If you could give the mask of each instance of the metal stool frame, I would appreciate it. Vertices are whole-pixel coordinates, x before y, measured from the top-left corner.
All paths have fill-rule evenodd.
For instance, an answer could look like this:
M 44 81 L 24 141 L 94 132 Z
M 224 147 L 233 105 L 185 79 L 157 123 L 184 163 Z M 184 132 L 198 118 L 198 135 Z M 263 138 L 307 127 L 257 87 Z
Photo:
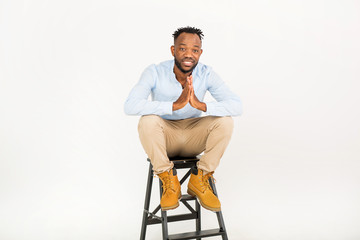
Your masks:
M 151 212 L 149 211 L 152 187 L 154 174 L 150 160 L 151 159 L 146 159 L 150 162 L 149 167 L 146 191 L 140 238 L 140 240 L 145 240 L 147 225 L 162 224 L 162 230 L 163 240 L 177 240 L 194 239 L 201 240 L 201 238 L 216 236 L 222 236 L 222 240 L 228 240 L 226 229 L 221 211 L 216 212 L 219 228 L 206 230 L 201 230 L 201 207 L 196 198 L 184 193 L 180 201 L 190 212 L 190 213 L 167 216 L 167 211 L 162 211 L 160 204 Z M 196 227 L 196 231 L 169 235 L 168 230 L 168 222 L 174 222 L 186 220 L 190 220 L 195 218 Z M 200 156 L 195 157 L 185 158 L 184 157 L 170 158 L 173 162 L 176 169 L 184 169 L 189 168 L 186 174 L 181 178 L 180 183 L 181 184 L 191 175 L 191 167 L 196 166 Z M 217 193 L 213 179 L 209 178 L 209 182 L 211 187 L 217 197 Z M 195 200 L 195 209 L 187 202 Z M 162 195 L 162 183 L 159 179 L 160 191 L 160 198 Z M 159 210 L 161 210 L 161 217 L 156 215 Z

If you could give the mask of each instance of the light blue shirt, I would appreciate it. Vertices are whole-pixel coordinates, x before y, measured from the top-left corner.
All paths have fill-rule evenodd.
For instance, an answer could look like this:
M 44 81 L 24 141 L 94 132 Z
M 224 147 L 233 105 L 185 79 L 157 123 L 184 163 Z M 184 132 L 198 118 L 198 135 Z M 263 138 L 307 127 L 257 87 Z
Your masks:
M 174 60 L 168 60 L 157 65 L 153 64 L 146 68 L 142 74 L 138 82 L 131 91 L 125 103 L 124 108 L 126 114 L 131 115 L 149 115 L 151 114 L 158 115 L 165 119 L 171 120 L 175 120 L 200 117 L 203 112 L 192 107 L 189 103 L 181 109 L 174 111 L 172 110 L 173 104 L 179 97 L 183 90 L 181 85 L 177 80 L 173 71 L 174 65 Z M 231 91 L 214 71 L 209 66 L 199 63 L 192 72 L 193 80 L 193 85 L 195 94 L 198 99 L 203 102 L 206 93 L 208 90 L 216 101 L 206 102 L 207 108 L 205 115 L 218 116 L 237 116 L 242 114 L 242 106 L 240 98 Z M 148 100 L 150 93 L 152 100 Z

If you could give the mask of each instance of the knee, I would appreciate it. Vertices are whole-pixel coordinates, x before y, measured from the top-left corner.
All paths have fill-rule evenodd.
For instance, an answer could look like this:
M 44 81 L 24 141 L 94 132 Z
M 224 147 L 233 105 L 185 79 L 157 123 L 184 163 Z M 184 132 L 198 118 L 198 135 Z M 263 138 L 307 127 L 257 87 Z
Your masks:
M 138 129 L 139 133 L 146 132 L 148 132 L 162 126 L 163 119 L 160 117 L 156 115 L 145 115 L 140 118 L 138 125 Z
M 225 134 L 229 134 L 231 135 L 233 130 L 234 124 L 233 118 L 229 116 L 225 116 L 227 117 L 219 117 L 216 122 L 217 128 L 221 129 L 221 131 Z

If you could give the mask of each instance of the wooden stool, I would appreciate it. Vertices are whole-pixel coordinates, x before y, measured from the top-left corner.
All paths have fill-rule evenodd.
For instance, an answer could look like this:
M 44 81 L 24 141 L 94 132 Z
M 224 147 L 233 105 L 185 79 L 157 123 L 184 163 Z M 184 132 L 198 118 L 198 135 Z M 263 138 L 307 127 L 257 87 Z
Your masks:
M 187 194 L 183 194 L 180 201 L 190 212 L 190 213 L 167 216 L 167 211 L 162 211 L 160 204 L 151 213 L 149 210 L 152 186 L 153 178 L 154 174 L 150 160 L 151 159 L 147 159 L 150 163 L 149 168 L 147 184 L 142 224 L 140 240 L 145 240 L 146 230 L 148 225 L 157 224 L 162 224 L 163 240 L 172 240 L 199 239 L 207 237 L 218 236 L 222 236 L 222 240 L 226 240 L 228 239 L 223 218 L 222 211 L 216 212 L 219 228 L 206 230 L 201 230 L 201 211 L 200 204 L 196 201 L 196 197 L 193 197 Z M 196 231 L 169 235 L 168 232 L 168 222 L 174 222 L 186 220 L 190 220 L 191 219 L 195 219 Z M 184 157 L 170 158 L 176 169 L 183 169 L 190 168 L 180 181 L 180 185 L 191 175 L 191 167 L 196 166 L 196 164 L 199 160 L 200 156 L 195 157 L 185 158 Z M 209 181 L 211 187 L 215 195 L 217 196 L 215 185 L 211 177 Z M 160 199 L 162 195 L 162 183 L 159 178 L 160 188 Z M 189 201 L 195 201 L 195 209 L 187 202 Z M 161 209 L 161 217 L 155 214 Z

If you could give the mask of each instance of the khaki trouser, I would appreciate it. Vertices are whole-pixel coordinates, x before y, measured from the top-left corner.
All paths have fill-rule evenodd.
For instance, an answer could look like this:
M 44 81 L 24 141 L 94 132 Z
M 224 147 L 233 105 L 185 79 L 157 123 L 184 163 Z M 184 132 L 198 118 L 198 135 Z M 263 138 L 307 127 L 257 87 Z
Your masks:
M 173 168 L 173 163 L 169 161 L 169 157 L 179 156 L 184 157 L 188 157 L 195 156 L 203 152 L 204 153 L 198 163 L 198 167 L 206 172 L 211 172 L 216 169 L 232 135 L 233 125 L 233 119 L 230 117 L 220 117 L 210 116 L 178 120 L 166 120 L 156 115 L 148 115 L 140 117 L 138 128 L 140 140 L 146 153 L 151 161 L 155 175 Z

